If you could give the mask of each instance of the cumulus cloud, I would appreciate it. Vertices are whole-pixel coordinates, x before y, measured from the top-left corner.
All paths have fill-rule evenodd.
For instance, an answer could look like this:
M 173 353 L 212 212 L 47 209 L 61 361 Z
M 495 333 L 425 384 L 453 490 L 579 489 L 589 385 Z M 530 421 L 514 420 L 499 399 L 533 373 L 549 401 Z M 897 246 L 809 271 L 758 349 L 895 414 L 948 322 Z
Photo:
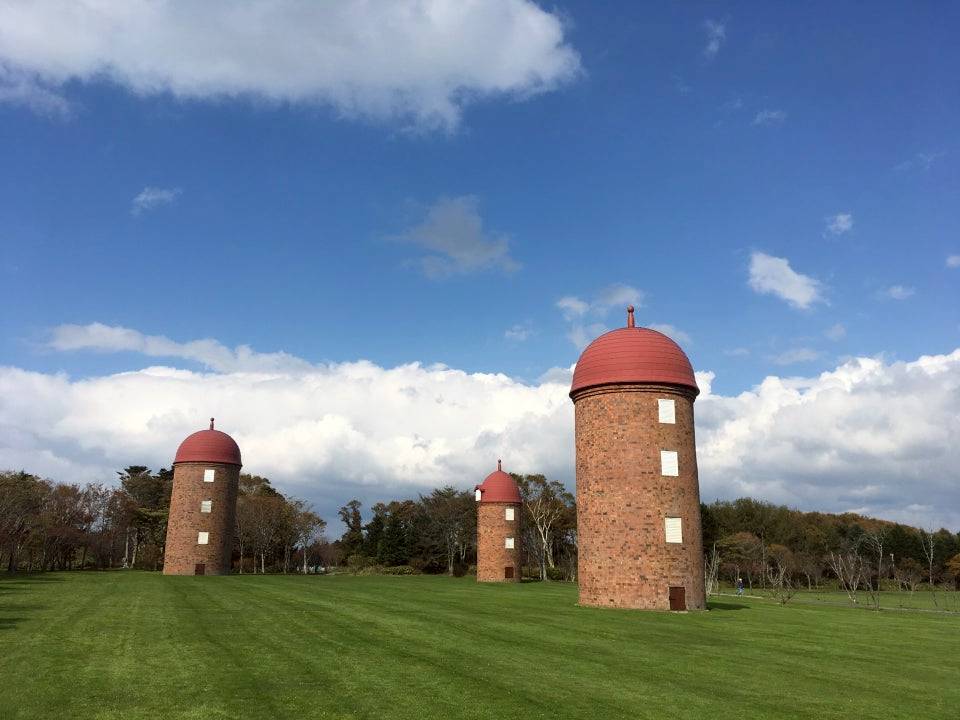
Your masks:
M 230 349 L 214 339 L 204 339 L 180 343 L 160 335 L 147 335 L 133 329 L 96 323 L 84 325 L 64 324 L 53 329 L 46 346 L 55 351 L 92 351 L 105 353 L 132 352 L 150 357 L 179 359 L 195 362 L 210 370 L 224 373 L 239 372 L 285 372 L 302 371 L 311 366 L 305 361 L 283 352 L 267 353 L 255 353 L 249 346 L 243 345 Z
M 771 358 L 772 362 L 778 365 L 789 365 L 798 363 L 809 362 L 818 359 L 822 354 L 814 349 L 803 347 L 788 350 Z
M 783 123 L 787 117 L 787 113 L 782 110 L 775 110 L 765 109 L 758 112 L 755 116 L 751 124 L 755 126 L 764 126 L 775 125 Z
M 697 402 L 697 438 L 703 496 L 708 498 L 750 495 L 805 508 L 837 510 L 852 509 L 895 520 L 960 529 L 960 489 L 953 479 L 960 456 L 960 445 L 952 441 L 960 430 L 960 416 L 954 411 L 960 398 L 960 348 L 947 355 L 924 356 L 912 362 L 886 363 L 880 358 L 854 358 L 829 372 L 810 378 L 768 377 L 753 389 L 733 397 L 707 396 Z
M 681 330 L 670 324 L 656 323 L 650 323 L 645 326 L 664 334 L 676 341 L 678 343 L 684 345 L 692 344 L 692 337 L 686 332 Z
M 442 198 L 429 208 L 422 222 L 397 236 L 399 240 L 420 246 L 431 253 L 416 261 L 424 273 L 433 279 L 494 268 L 514 273 L 521 265 L 511 257 L 509 250 L 509 237 L 505 235 L 491 234 L 485 231 L 478 209 L 478 198 L 469 195 L 453 198 Z
M 159 207 L 173 203 L 179 196 L 182 192 L 180 188 L 171 188 L 167 189 L 147 186 L 132 200 L 131 209 L 131 214 L 136 216 Z
M 610 329 L 601 321 L 614 307 L 624 311 L 629 304 L 638 309 L 642 307 L 645 295 L 643 291 L 629 285 L 617 283 L 602 288 L 591 301 L 586 301 L 576 296 L 565 296 L 556 301 L 556 307 L 560 309 L 568 325 L 566 336 L 578 349 L 582 349 L 595 338 Z M 588 315 L 594 321 L 587 321 Z
M 831 340 L 838 341 L 844 338 L 847 332 L 845 326 L 841 323 L 836 323 L 825 331 L 824 335 Z
M 24 107 L 39 115 L 53 119 L 65 120 L 71 117 L 74 112 L 72 107 L 68 100 L 59 93 L 42 85 L 30 74 L 14 71 L 0 63 L 0 103 Z
M 915 290 L 914 288 L 901 285 L 894 285 L 885 289 L 882 294 L 886 297 L 895 300 L 903 300 L 907 299 L 915 294 Z
M 317 365 L 295 357 L 278 368 L 273 353 L 262 359 L 251 350 L 245 362 L 234 369 L 199 371 L 173 367 L 153 367 L 87 378 L 0 367 L 0 467 L 22 468 L 68 482 L 111 481 L 117 469 L 135 462 L 168 467 L 179 442 L 211 416 L 241 444 L 246 470 L 271 477 L 282 491 L 312 500 L 330 520 L 340 504 L 356 495 L 367 502 L 418 493 L 444 482 L 470 488 L 498 456 L 517 472 L 543 472 L 572 486 L 574 478 L 573 408 L 568 396 L 572 368 L 553 368 L 531 385 L 501 374 L 469 373 L 440 365 L 407 364 L 387 369 L 366 361 Z M 888 518 L 960 530 L 960 487 L 953 479 L 960 460 L 960 446 L 952 440 L 960 434 L 960 351 L 921 358 L 911 362 L 887 362 L 880 358 L 856 358 L 814 378 L 768 376 L 757 386 L 731 397 L 712 393 L 713 372 L 698 372 L 697 433 L 702 493 L 705 500 L 747 495 L 808 509 L 839 511 L 854 509 Z M 174 357 L 195 356 L 190 342 L 155 348 L 137 331 L 116 328 L 98 340 L 64 336 L 61 347 L 162 353 Z
M 945 154 L 942 152 L 918 152 L 912 157 L 896 165 L 893 169 L 897 172 L 904 172 L 917 171 L 926 172 Z
M 710 61 L 715 58 L 726 38 L 726 23 L 707 19 L 703 25 L 707 38 L 707 43 L 703 51 L 704 56 Z
M 826 231 L 831 234 L 837 236 L 849 232 L 853 226 L 853 217 L 851 213 L 840 213 L 826 218 Z
M 111 81 L 139 95 L 171 94 L 180 98 L 212 100 L 228 97 L 255 97 L 270 101 L 323 104 L 348 117 L 412 120 L 417 125 L 450 129 L 456 127 L 466 104 L 479 98 L 505 96 L 521 98 L 548 91 L 578 76 L 581 67 L 578 53 L 568 44 L 562 19 L 529 0 L 396 0 L 392 2 L 327 3 L 304 0 L 250 0 L 239 4 L 226 0 L 104 3 L 88 0 L 81 2 L 0 3 L 0 65 L 45 92 L 54 93 L 70 82 Z
M 504 332 L 504 336 L 506 339 L 518 342 L 523 342 L 529 338 L 533 331 L 531 325 L 528 323 L 519 323 L 521 324 L 516 324 L 509 328 Z
M 960 267 L 960 255 L 951 255 L 946 258 L 945 265 L 949 268 L 956 268 Z
M 771 256 L 761 252 L 754 252 L 751 256 L 749 271 L 749 286 L 758 293 L 775 295 L 794 307 L 801 309 L 806 309 L 816 302 L 823 302 L 821 283 L 813 278 L 794 271 L 786 258 Z
M 561 298 L 556 302 L 556 306 L 563 313 L 566 318 L 571 319 L 584 316 L 590 308 L 590 304 L 575 296 L 566 296 Z

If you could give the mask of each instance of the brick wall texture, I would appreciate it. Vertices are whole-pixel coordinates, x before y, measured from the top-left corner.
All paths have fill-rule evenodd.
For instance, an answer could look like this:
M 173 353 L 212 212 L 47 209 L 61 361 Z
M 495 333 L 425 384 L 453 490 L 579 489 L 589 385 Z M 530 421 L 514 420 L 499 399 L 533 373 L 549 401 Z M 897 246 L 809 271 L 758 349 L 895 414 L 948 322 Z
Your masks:
M 521 533 L 522 505 L 518 503 L 477 502 L 477 582 L 521 582 Z M 505 537 L 514 537 L 514 549 L 505 549 Z M 506 521 L 506 508 L 514 508 L 514 521 Z M 508 566 L 513 568 L 513 578 L 507 580 L 505 570 Z
M 678 387 L 650 385 L 619 385 L 587 389 L 575 395 L 576 469 L 579 554 L 579 600 L 582 605 L 669 610 L 669 587 L 683 586 L 687 609 L 705 609 L 703 544 L 694 430 L 693 394 Z M 661 450 L 675 450 L 678 454 L 679 477 L 661 475 Z M 665 517 L 682 518 L 682 544 L 666 543 Z M 675 400 L 675 424 L 659 423 L 658 402 L 658 398 Z
M 166 541 L 163 572 L 169 575 L 195 575 L 197 563 L 205 565 L 204 574 L 230 574 L 240 467 L 233 465 L 188 462 L 175 465 Z M 201 530 L 209 533 L 209 542 L 205 545 L 198 545 L 198 534 Z M 205 469 L 214 469 L 214 483 L 203 482 Z M 211 513 L 201 513 L 201 503 L 205 500 L 212 500 Z

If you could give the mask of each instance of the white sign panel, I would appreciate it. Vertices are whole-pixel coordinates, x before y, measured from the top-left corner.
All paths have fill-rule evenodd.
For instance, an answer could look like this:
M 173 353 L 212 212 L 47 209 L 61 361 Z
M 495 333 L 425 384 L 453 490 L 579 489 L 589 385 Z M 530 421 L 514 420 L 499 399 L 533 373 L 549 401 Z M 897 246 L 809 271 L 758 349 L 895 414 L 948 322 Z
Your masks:
M 667 543 L 682 543 L 682 523 L 681 518 L 671 517 L 667 517 L 665 520 L 665 534 Z
M 659 399 L 658 401 L 659 423 L 675 424 L 675 401 L 672 399 Z
M 678 455 L 676 451 L 669 451 L 663 450 L 661 453 L 661 472 L 663 476 L 678 476 Z

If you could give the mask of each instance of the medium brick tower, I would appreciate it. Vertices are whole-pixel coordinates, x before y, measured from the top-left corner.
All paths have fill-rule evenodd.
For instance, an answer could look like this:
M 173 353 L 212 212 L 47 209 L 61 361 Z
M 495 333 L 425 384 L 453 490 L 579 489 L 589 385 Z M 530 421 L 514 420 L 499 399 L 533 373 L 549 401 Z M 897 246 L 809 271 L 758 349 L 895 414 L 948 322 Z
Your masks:
M 521 578 L 521 516 L 522 502 L 518 486 L 512 477 L 501 469 L 501 462 L 499 459 L 497 470 L 492 473 L 479 485 L 475 486 L 477 506 L 477 582 L 519 582 Z
M 167 532 L 163 573 L 170 575 L 230 574 L 234 534 L 239 475 L 242 463 L 239 447 L 229 435 L 215 429 L 212 417 L 209 429 L 194 433 L 182 442 L 175 456 L 173 484 Z
M 668 610 L 705 609 L 703 545 L 694 428 L 693 403 L 699 392 L 689 359 L 673 340 L 654 330 L 635 327 L 633 306 L 628 307 L 627 327 L 614 330 L 595 339 L 582 354 L 575 368 L 570 396 L 575 406 L 579 600 L 582 605 Z

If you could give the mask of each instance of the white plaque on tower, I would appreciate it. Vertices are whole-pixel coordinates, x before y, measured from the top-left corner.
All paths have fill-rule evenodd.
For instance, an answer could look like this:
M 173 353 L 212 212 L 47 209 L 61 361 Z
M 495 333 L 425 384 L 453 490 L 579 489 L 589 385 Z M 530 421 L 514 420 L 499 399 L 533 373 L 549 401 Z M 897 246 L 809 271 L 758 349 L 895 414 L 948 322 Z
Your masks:
M 661 472 L 663 476 L 678 476 L 678 455 L 676 451 L 661 450 Z
M 675 424 L 675 401 L 672 399 L 658 399 L 659 422 L 667 424 Z
M 682 543 L 682 523 L 681 518 L 673 517 L 665 517 L 665 538 L 667 543 L 679 544 Z

